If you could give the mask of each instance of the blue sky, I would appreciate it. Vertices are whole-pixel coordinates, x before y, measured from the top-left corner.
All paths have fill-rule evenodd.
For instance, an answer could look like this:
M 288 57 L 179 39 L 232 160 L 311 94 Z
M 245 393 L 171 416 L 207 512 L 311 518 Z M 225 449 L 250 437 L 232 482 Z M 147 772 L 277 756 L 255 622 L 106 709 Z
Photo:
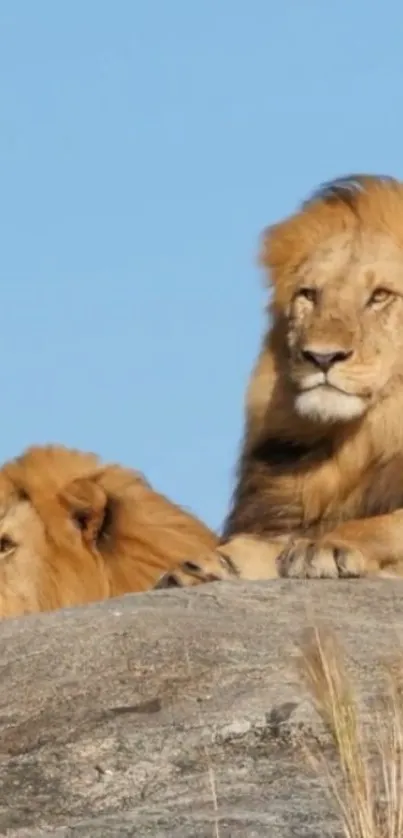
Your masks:
M 353 171 L 382 172 L 402 177 L 403 6 L 389 0 L 371 5 L 360 0 L 283 0 L 142 0 L 68 0 L 2 0 L 0 11 L 0 273 L 2 426 L 0 460 L 13 456 L 29 443 L 59 442 L 89 450 L 143 470 L 156 487 L 199 514 L 212 526 L 220 526 L 227 508 L 242 425 L 243 393 L 264 324 L 264 291 L 255 259 L 261 229 L 293 209 L 300 199 L 323 180 Z

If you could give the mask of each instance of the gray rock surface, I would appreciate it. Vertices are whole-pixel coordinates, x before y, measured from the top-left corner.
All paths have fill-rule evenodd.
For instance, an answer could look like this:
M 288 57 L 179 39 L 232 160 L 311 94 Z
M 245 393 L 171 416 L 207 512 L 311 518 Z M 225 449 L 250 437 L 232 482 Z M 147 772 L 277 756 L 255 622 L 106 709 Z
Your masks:
M 12 838 L 128 838 L 132 836 L 185 838 L 322 838 L 326 834 L 337 835 L 338 823 L 323 788 L 304 758 L 300 742 L 318 740 L 327 749 L 329 738 L 298 678 L 295 642 L 305 627 L 320 619 L 338 630 L 367 707 L 378 687 L 377 661 L 390 655 L 403 633 L 403 583 L 398 581 L 276 581 L 271 583 L 221 584 L 131 596 L 91 606 L 56 613 L 5 621 L 0 626 L 0 834 Z

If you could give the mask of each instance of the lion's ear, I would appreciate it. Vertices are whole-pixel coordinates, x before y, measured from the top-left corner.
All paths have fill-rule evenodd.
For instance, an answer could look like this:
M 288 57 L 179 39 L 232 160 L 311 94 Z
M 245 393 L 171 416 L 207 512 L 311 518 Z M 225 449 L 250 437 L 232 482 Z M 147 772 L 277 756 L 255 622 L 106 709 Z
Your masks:
M 104 526 L 107 512 L 107 495 L 105 491 L 94 478 L 88 477 L 76 478 L 64 488 L 60 494 L 60 499 L 63 505 L 67 507 L 70 517 L 81 532 L 84 540 L 89 544 L 95 544 Z

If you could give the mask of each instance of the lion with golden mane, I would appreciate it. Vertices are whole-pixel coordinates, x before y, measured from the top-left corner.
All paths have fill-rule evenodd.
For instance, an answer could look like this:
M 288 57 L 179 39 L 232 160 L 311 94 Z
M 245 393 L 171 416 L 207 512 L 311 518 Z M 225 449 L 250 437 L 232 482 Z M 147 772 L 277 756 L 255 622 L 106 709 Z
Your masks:
M 196 557 L 204 550 L 213 548 L 217 540 L 216 536 L 197 519 L 156 492 L 140 473 L 114 465 L 102 465 L 98 457 L 57 446 L 31 447 L 21 456 L 5 464 L 0 471 L 0 617 L 8 617 L 82 604 L 128 593 L 150 590 L 164 571 L 176 565 L 184 555 Z
M 403 576 L 403 183 L 389 177 L 357 175 L 326 183 L 290 217 L 264 232 L 261 260 L 267 270 L 272 291 L 271 321 L 247 391 L 245 431 L 233 501 L 218 548 L 187 560 L 162 578 L 158 587 L 185 586 L 223 578 L 265 579 L 279 576 L 314 577 Z

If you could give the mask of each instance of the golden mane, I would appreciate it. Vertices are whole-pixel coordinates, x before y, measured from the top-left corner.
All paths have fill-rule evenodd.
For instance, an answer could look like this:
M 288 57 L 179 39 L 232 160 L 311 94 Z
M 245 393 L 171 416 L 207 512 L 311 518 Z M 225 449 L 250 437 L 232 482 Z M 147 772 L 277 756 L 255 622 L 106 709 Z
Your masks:
M 103 465 L 97 456 L 58 446 L 30 447 L 24 454 L 5 464 L 0 471 L 0 617 L 70 606 L 152 588 L 159 576 L 186 555 L 197 555 L 204 549 L 213 547 L 217 540 L 215 535 L 196 518 L 155 491 L 140 473 L 117 465 Z
M 394 238 L 400 248 L 403 244 L 403 183 L 388 176 L 353 175 L 326 183 L 305 200 L 298 211 L 282 221 L 266 229 L 263 233 L 259 260 L 261 265 L 269 271 L 267 277 L 269 286 L 274 288 L 274 310 L 280 311 L 295 286 L 297 270 L 304 260 L 325 240 L 347 232 L 352 235 L 360 229 Z

